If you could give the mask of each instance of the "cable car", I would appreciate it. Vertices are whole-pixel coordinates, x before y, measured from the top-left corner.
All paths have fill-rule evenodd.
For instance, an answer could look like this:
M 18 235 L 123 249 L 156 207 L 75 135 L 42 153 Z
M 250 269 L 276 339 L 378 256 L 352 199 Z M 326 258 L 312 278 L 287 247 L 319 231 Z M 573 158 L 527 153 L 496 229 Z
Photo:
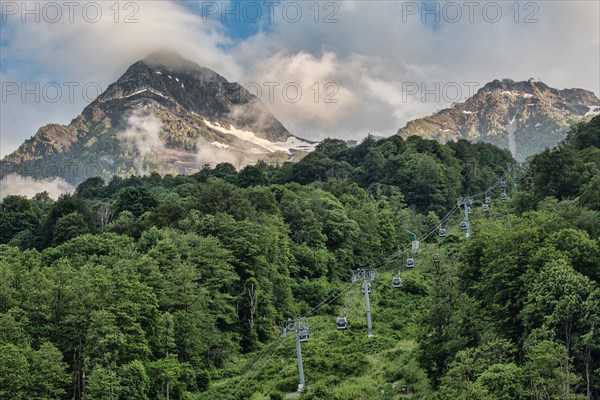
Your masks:
M 483 204 L 482 209 L 485 212 L 489 211 L 489 209 L 490 209 L 488 204 Z
M 487 204 L 491 203 L 491 197 L 487 196 L 485 198 L 485 204 Z
M 506 188 L 507 184 L 505 180 L 503 179 L 501 179 L 500 182 L 500 187 L 502 188 Z
M 441 228 L 439 231 L 439 236 L 441 237 L 445 237 L 447 233 L 445 228 Z
M 466 221 L 462 221 L 460 224 L 460 229 L 463 230 L 467 230 L 468 224 Z
M 408 258 L 406 264 L 407 268 L 413 268 L 415 266 L 414 259 L 412 258 Z
M 471 207 L 467 207 L 467 214 L 471 214 Z
M 372 288 L 370 283 L 367 283 L 367 289 L 369 294 L 372 293 Z M 361 289 L 361 290 L 364 295 L 365 291 L 365 286 L 363 285 Z
M 507 194 L 504 192 L 502 192 L 500 197 L 502 201 L 503 200 L 506 200 L 507 198 Z
M 399 277 L 393 277 L 392 280 L 393 288 L 401 288 L 402 286 L 402 282 L 401 277 L 397 276 Z
M 336 326 L 338 330 L 344 330 L 348 329 L 348 322 L 346 317 L 345 316 L 343 317 L 338 317 L 336 320 Z
M 305 328 L 301 328 L 298 332 L 299 341 L 302 342 L 307 342 L 309 339 L 309 329 Z

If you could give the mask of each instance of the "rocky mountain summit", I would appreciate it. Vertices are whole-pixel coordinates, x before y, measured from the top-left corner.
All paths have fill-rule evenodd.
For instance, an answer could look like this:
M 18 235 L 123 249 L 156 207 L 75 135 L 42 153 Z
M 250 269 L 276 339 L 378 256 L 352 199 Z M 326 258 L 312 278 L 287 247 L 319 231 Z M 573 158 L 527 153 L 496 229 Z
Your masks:
M 561 140 L 572 125 L 600 113 L 600 100 L 592 92 L 581 89 L 568 89 L 560 90 L 552 88 L 541 82 L 531 80 L 518 82 L 508 79 L 491 81 L 478 90 L 475 95 L 460 103 L 429 116 L 411 121 L 397 133 L 405 137 L 416 135 L 445 142 L 461 139 L 490 142 L 501 147 L 510 149 L 514 156 L 521 161 L 531 155 L 539 152 L 548 147 L 553 147 Z
M 202 67 L 171 52 L 157 52 L 131 65 L 123 75 L 90 104 L 68 125 L 49 124 L 39 129 L 35 135 L 2 161 L 1 176 L 15 173 L 40 179 L 57 176 L 75 185 L 88 177 L 98 175 L 109 179 L 113 175 L 143 174 L 154 171 L 164 174 L 191 173 L 207 164 L 229 162 L 239 168 L 262 159 L 286 161 L 299 152 L 311 150 L 315 144 L 295 137 L 282 125 L 261 101 L 237 83 L 228 81 L 216 72 Z

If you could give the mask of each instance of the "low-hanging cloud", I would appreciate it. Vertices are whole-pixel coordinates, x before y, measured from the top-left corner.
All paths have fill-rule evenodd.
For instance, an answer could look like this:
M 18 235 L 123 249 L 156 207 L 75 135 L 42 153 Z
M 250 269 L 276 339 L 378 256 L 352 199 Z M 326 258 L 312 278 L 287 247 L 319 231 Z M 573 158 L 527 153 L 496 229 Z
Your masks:
M 333 52 L 325 52 L 318 57 L 306 52 L 299 52 L 295 54 L 277 53 L 267 58 L 257 62 L 253 65 L 251 74 L 261 86 L 261 100 L 269 106 L 276 116 L 283 118 L 288 118 L 293 115 L 300 115 L 307 121 L 314 121 L 325 126 L 333 126 L 341 117 L 347 117 L 347 113 L 358 103 L 357 95 L 343 82 L 348 80 L 341 62 Z
M 429 88 L 450 83 L 465 87 L 475 82 L 481 87 L 494 79 L 510 78 L 516 80 L 526 80 L 533 77 L 559 89 L 577 87 L 600 93 L 599 57 L 600 47 L 600 3 L 583 1 L 563 2 L 531 2 L 527 9 L 524 3 L 477 2 L 475 20 L 471 23 L 463 2 L 429 2 L 381 1 L 377 2 L 339 2 L 338 23 L 332 24 L 307 22 L 277 25 L 272 33 L 255 35 L 237 47 L 235 56 L 245 67 L 246 81 L 257 75 L 266 80 L 270 76 L 281 76 L 281 81 L 300 81 L 314 69 L 328 80 L 338 83 L 346 95 L 340 96 L 341 104 L 337 109 L 326 104 L 315 107 L 305 107 L 301 104 L 281 102 L 271 106 L 277 115 L 292 132 L 316 139 L 329 135 L 343 138 L 364 136 L 367 131 L 383 135 L 393 134 L 410 120 L 430 114 L 451 104 L 443 95 L 438 102 L 433 95 L 423 102 L 420 96 L 405 97 L 402 84 L 424 84 Z M 435 15 L 427 15 L 426 23 L 422 22 L 423 15 L 406 15 L 407 3 L 411 6 L 432 8 L 436 3 L 441 10 L 448 3 L 462 8 L 462 20 L 453 24 L 441 18 L 439 23 L 434 23 Z M 502 7 L 502 18 L 492 23 L 482 15 L 487 3 Z M 524 21 L 532 12 L 531 6 L 537 7 L 533 23 Z M 571 60 L 585 58 L 574 66 Z
M 38 193 L 47 192 L 51 198 L 56 199 L 62 194 L 73 192 L 75 188 L 70 184 L 61 178 L 56 178 L 41 180 L 36 180 L 30 177 L 26 177 L 16 174 L 11 174 L 4 177 L 0 182 L 0 200 L 10 195 L 16 195 L 23 196 L 30 198 Z
M 160 135 L 163 126 L 161 120 L 155 116 L 153 111 L 149 107 L 139 106 L 133 110 L 127 118 L 127 130 L 117 133 L 117 137 L 123 141 L 130 150 L 134 150 L 142 157 L 154 154 L 160 154 L 165 148 L 165 144 Z
M 0 82 L 24 85 L 29 91 L 39 83 L 41 92 L 45 85 L 57 81 L 63 89 L 62 96 L 51 99 L 43 93 L 24 95 L 18 93 L 2 100 L 0 124 L 1 139 L 0 158 L 9 153 L 42 126 L 51 123 L 67 124 L 76 116 L 99 94 L 97 88 L 104 90 L 122 74 L 133 63 L 160 49 L 170 49 L 197 63 L 226 75 L 236 75 L 239 69 L 235 61 L 223 48 L 232 44 L 224 34 L 224 28 L 216 21 L 203 21 L 201 16 L 191 13 L 183 3 L 174 1 L 136 1 L 132 2 L 90 2 L 89 13 L 93 18 L 96 6 L 101 6 L 101 17 L 96 21 L 90 22 L 90 17 L 84 17 L 83 10 L 87 2 L 70 2 L 76 4 L 72 22 L 69 21 L 68 2 L 51 2 L 62 8 L 62 17 L 57 23 L 42 17 L 35 21 L 36 15 L 27 15 L 26 23 L 22 22 L 21 14 L 1 15 L 3 20 L 0 26 L 0 51 L 1 57 Z M 19 9 L 44 9 L 44 2 L 37 1 L 23 2 L 11 2 Z M 65 82 L 75 88 L 71 97 Z M 84 92 L 84 87 L 91 89 Z
M 248 162 L 247 158 L 239 151 L 232 149 L 225 148 L 206 142 L 200 142 L 198 145 L 198 149 L 196 155 L 196 161 L 199 167 L 202 168 L 206 166 L 214 166 L 220 163 L 230 163 L 238 170 L 244 167 Z

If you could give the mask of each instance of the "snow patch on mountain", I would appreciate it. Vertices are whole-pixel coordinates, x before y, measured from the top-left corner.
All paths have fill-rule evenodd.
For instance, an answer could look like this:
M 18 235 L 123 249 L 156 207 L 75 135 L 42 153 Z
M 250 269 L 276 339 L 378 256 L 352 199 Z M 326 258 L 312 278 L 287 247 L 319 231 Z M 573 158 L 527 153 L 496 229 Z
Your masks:
M 258 137 L 254 132 L 241 130 L 233 126 L 229 125 L 229 129 L 223 127 L 217 122 L 214 124 L 204 118 L 204 122 L 206 126 L 216 131 L 234 136 L 241 140 L 251 143 L 264 149 L 270 152 L 283 151 L 287 150 L 265 139 Z
M 314 151 L 319 142 L 310 142 L 294 136 L 288 137 L 286 141 L 274 143 L 262 138 L 258 137 L 254 132 L 242 130 L 230 125 L 228 128 L 223 126 L 217 121 L 212 122 L 204 119 L 206 126 L 219 132 L 234 136 L 242 141 L 250 143 L 256 147 L 244 150 L 253 154 L 259 154 L 265 150 L 271 152 L 281 151 L 290 154 L 299 150 L 310 152 Z M 212 141 L 212 145 L 219 148 L 232 148 L 229 145 Z
M 291 136 L 284 142 L 275 143 L 276 145 L 287 150 L 285 151 L 289 152 L 292 150 L 296 150 L 313 151 L 319 143 L 317 142 L 313 143 L 305 141 L 297 137 Z
M 515 135 L 515 133 L 517 129 L 516 119 L 519 113 L 519 109 L 517 111 L 513 117 L 510 121 L 506 128 L 508 135 L 508 146 L 510 151 L 514 158 L 517 154 L 517 145 Z
M 149 92 L 162 97 L 167 98 L 164 94 L 158 91 L 151 88 L 144 88 L 127 95 L 109 98 L 104 100 L 98 99 L 99 102 L 104 103 L 105 103 L 112 100 L 118 100 L 132 97 L 141 94 L 145 92 Z
M 585 117 L 587 117 L 591 115 L 596 115 L 600 114 L 600 106 L 586 106 L 590 109 L 589 110 L 584 116 Z
M 212 145 L 219 148 L 229 148 L 231 147 L 227 144 L 218 142 L 211 142 L 211 146 Z

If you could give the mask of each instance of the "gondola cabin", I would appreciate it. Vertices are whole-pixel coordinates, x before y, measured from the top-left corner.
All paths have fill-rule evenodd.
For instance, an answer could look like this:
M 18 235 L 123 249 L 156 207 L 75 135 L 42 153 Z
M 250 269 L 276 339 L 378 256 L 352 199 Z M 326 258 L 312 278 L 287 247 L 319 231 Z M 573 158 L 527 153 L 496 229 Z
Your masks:
M 468 225 L 466 221 L 462 221 L 460 224 L 460 229 L 463 230 L 467 230 Z
M 439 236 L 441 237 L 445 237 L 447 233 L 445 228 L 441 228 L 439 231 Z
M 336 328 L 339 330 L 344 330 L 348 329 L 348 322 L 346 317 L 338 317 L 336 320 Z
M 413 268 L 415 265 L 414 259 L 412 258 L 408 258 L 406 263 L 406 267 L 409 268 Z
M 401 288 L 402 286 L 402 281 L 400 277 L 393 277 L 392 282 L 393 288 Z
M 299 341 L 302 342 L 307 342 L 309 339 L 309 329 L 305 328 L 301 328 L 298 332 Z

